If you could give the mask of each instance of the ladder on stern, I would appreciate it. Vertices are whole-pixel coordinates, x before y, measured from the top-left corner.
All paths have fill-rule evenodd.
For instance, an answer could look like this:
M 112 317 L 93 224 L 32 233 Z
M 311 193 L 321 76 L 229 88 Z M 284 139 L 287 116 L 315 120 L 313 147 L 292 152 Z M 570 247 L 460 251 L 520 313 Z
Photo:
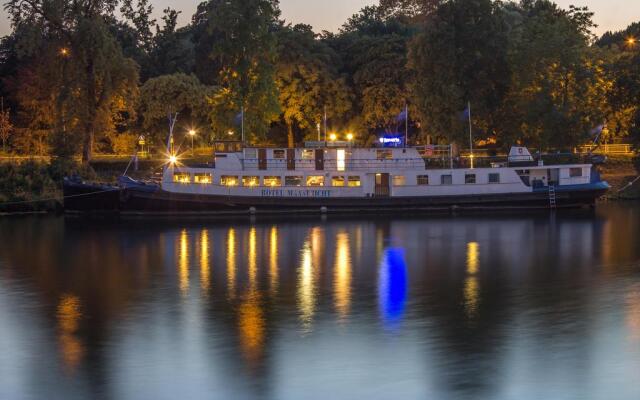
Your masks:
M 551 209 L 555 209 L 556 207 L 556 195 L 555 186 L 553 185 L 549 185 L 548 188 L 549 204 Z

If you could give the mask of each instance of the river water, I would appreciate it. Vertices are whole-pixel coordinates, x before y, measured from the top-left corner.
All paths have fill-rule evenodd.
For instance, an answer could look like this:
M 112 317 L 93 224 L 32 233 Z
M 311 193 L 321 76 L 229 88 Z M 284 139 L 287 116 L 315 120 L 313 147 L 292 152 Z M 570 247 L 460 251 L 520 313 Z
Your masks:
M 0 219 L 0 399 L 553 399 L 640 399 L 640 203 L 601 204 L 595 211 L 482 216 L 343 218 L 240 219 L 232 221 L 107 221 L 49 217 L 22 217 Z

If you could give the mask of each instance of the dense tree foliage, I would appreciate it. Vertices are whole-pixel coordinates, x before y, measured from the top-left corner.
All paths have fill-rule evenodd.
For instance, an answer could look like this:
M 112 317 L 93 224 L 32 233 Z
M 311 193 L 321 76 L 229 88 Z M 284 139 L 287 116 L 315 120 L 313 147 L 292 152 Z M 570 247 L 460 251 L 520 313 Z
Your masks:
M 131 153 L 138 135 L 145 135 L 161 148 L 167 136 L 167 115 L 178 112 L 178 136 L 193 126 L 202 144 L 213 138 L 239 138 L 242 121 L 248 142 L 295 146 L 305 140 L 315 140 L 326 114 L 329 131 L 353 132 L 362 143 L 379 135 L 404 130 L 403 109 L 408 106 L 410 139 L 414 143 L 430 140 L 468 144 L 467 108 L 470 103 L 474 138 L 503 148 L 517 142 L 543 149 L 563 149 L 590 141 L 593 133 L 602 131 L 604 141 L 629 136 L 640 143 L 640 41 L 640 22 L 620 32 L 608 32 L 598 39 L 593 34 L 592 14 L 585 8 L 562 9 L 549 0 L 382 0 L 349 18 L 338 33 L 315 34 L 311 27 L 281 21 L 278 0 L 207 0 L 201 3 L 187 25 L 178 27 L 179 11 L 168 7 L 156 22 L 150 0 L 4 0 L 14 30 L 0 41 L 0 95 L 4 103 L 1 118 L 3 147 L 12 152 L 37 155 L 82 156 L 86 162 L 94 152 Z

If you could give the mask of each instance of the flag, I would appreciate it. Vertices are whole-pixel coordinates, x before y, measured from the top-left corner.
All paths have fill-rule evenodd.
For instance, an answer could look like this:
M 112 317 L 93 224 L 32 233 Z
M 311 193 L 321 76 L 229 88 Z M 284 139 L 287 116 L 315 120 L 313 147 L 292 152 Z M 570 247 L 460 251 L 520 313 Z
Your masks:
M 459 115 L 459 119 L 462 121 L 464 121 L 468 119 L 470 115 L 470 109 L 468 105 Z
M 408 110 L 405 106 L 405 108 L 397 117 L 397 122 L 402 122 L 407 120 L 408 116 Z
M 605 125 L 603 124 L 601 124 L 597 126 L 590 130 L 590 135 L 593 136 L 601 134 L 604 129 Z
M 240 125 L 242 123 L 243 117 L 243 111 L 240 111 L 234 118 L 234 122 L 236 125 Z

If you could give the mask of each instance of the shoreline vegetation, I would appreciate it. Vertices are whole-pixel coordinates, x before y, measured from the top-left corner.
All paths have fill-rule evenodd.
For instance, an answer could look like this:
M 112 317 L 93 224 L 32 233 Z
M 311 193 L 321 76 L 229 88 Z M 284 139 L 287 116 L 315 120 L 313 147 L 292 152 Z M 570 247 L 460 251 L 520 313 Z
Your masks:
M 32 213 L 57 213 L 63 210 L 62 180 L 66 176 L 78 176 L 86 180 L 100 182 L 107 184 L 115 184 L 117 178 L 129 167 L 127 174 L 133 178 L 146 179 L 161 170 L 165 162 L 164 158 L 149 158 L 138 160 L 137 171 L 130 158 L 109 156 L 103 157 L 97 156 L 89 165 L 74 161 L 56 160 L 48 161 L 28 159 L 18 163 L 0 162 L 0 215 Z M 640 162 L 640 157 L 622 156 L 609 156 L 607 162 L 599 167 L 603 179 L 611 185 L 611 190 L 604 199 L 609 200 L 640 200 L 640 180 L 635 181 L 633 185 L 629 186 L 639 175 L 638 169 Z M 191 159 L 185 159 L 185 162 L 207 160 L 202 155 Z

